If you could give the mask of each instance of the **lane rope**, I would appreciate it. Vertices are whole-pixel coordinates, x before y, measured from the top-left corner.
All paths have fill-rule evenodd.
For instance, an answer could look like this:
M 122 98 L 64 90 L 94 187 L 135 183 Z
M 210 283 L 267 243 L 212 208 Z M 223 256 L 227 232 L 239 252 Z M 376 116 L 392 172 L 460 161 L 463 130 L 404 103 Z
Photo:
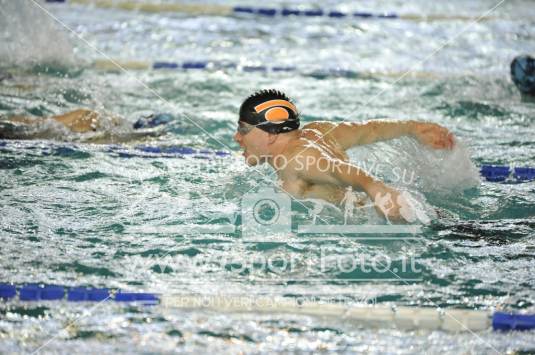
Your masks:
M 529 167 L 512 167 L 508 166 L 488 165 L 482 165 L 480 169 L 480 173 L 487 181 L 492 182 L 526 182 L 535 180 L 535 168 Z
M 143 305 L 160 305 L 167 308 L 238 313 L 248 312 L 270 314 L 292 314 L 323 317 L 330 317 L 358 322 L 367 326 L 406 329 L 415 329 L 438 330 L 457 332 L 462 331 L 483 331 L 490 328 L 496 331 L 521 331 L 535 329 L 535 315 L 475 310 L 427 308 L 423 307 L 351 306 L 335 303 L 328 304 L 285 297 L 253 295 L 234 296 L 228 295 L 168 295 L 146 292 L 128 292 L 117 289 L 81 287 L 70 287 L 54 285 L 28 284 L 17 286 L 10 283 L 0 283 L 0 299 L 5 302 L 12 301 L 31 302 L 54 301 L 79 302 L 105 302 L 131 303 Z
M 405 73 L 403 72 L 374 70 L 362 71 L 358 71 L 342 68 L 312 69 L 303 70 L 294 66 L 276 65 L 269 65 L 243 64 L 227 61 L 197 60 L 187 61 L 182 62 L 176 61 L 148 61 L 126 60 L 96 60 L 89 65 L 94 69 L 106 71 L 119 71 L 117 64 L 126 69 L 133 70 L 171 70 L 188 71 L 203 70 L 208 71 L 235 70 L 247 73 L 290 73 L 295 72 L 319 78 L 332 77 L 346 77 L 350 78 L 363 77 L 376 77 L 376 76 L 397 78 Z M 414 78 L 420 78 L 433 79 L 442 77 L 439 74 L 421 71 L 423 72 L 411 72 L 408 76 Z M 457 75 L 465 75 L 461 73 Z
M 372 12 L 362 11 L 348 12 L 335 10 L 313 9 L 283 8 L 240 6 L 233 7 L 222 5 L 194 4 L 166 3 L 147 3 L 127 1 L 103 0 L 46 0 L 47 3 L 64 3 L 85 5 L 108 9 L 117 9 L 129 11 L 136 11 L 152 13 L 173 12 L 194 15 L 229 16 L 233 15 L 238 16 L 285 17 L 307 17 L 312 18 L 323 17 L 331 19 L 346 19 L 350 18 L 388 20 L 427 21 L 472 21 L 474 17 L 462 15 L 451 15 L 431 14 L 427 15 L 411 14 L 399 14 L 392 12 Z M 488 16 L 481 20 L 490 20 L 496 18 Z

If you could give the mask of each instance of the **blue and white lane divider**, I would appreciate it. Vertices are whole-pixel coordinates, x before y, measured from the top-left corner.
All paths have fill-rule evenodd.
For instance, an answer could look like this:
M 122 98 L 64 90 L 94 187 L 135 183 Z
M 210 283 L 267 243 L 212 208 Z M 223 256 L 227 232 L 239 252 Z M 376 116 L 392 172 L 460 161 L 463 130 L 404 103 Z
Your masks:
M 224 16 L 245 14 L 270 17 L 281 16 L 286 17 L 290 16 L 309 17 L 325 17 L 337 19 L 348 18 L 385 19 L 395 19 L 404 17 L 390 12 L 382 12 L 376 13 L 359 11 L 355 12 L 346 12 L 334 10 L 313 9 L 281 8 L 246 6 L 233 6 L 200 4 L 160 3 L 148 3 L 120 0 L 45 0 L 49 3 L 64 3 L 90 5 L 101 8 L 115 8 L 125 10 L 151 12 L 173 12 L 193 14 L 220 15 Z M 410 19 L 414 19 L 414 16 L 405 15 Z
M 49 3 L 64 3 L 86 5 L 102 8 L 115 9 L 156 13 L 161 12 L 168 12 L 181 13 L 193 15 L 236 16 L 250 15 L 268 17 L 323 17 L 331 19 L 349 19 L 353 18 L 364 19 L 392 20 L 399 19 L 411 21 L 463 20 L 472 19 L 468 16 L 456 15 L 443 15 L 397 14 L 393 12 L 346 11 L 332 10 L 327 10 L 315 8 L 306 9 L 285 7 L 281 8 L 249 6 L 229 6 L 212 4 L 176 3 L 145 3 L 137 1 L 117 0 L 45 0 Z M 483 19 L 489 19 L 488 16 Z
M 408 74 L 401 71 L 360 71 L 344 68 L 324 68 L 320 69 L 314 68 L 305 69 L 294 66 L 254 64 L 245 64 L 226 61 L 201 60 L 187 61 L 152 61 L 122 60 L 95 60 L 91 65 L 94 69 L 106 71 L 119 71 L 123 69 L 130 70 L 162 70 L 185 71 L 204 71 L 211 72 L 232 70 L 245 73 L 296 73 L 302 75 L 318 78 L 337 77 L 353 78 L 362 77 L 397 77 L 408 75 L 412 78 L 433 79 L 441 76 L 438 74 L 427 72 L 412 72 Z
M 118 302 L 126 302 L 159 303 L 160 299 L 155 293 L 139 293 L 123 292 L 119 290 L 112 290 L 105 288 L 95 288 L 77 287 L 67 288 L 63 286 L 49 285 L 29 284 L 18 287 L 14 285 L 4 283 L 0 285 L 0 299 L 8 300 L 13 299 L 17 299 L 21 301 L 52 301 L 65 300 L 71 302 L 79 302 L 84 301 L 95 302 L 99 302 L 107 300 Z
M 142 145 L 138 145 L 133 147 L 129 147 L 118 145 L 104 145 L 104 151 L 113 155 L 123 158 L 131 158 L 135 157 L 148 158 L 182 158 L 189 157 L 201 159 L 212 159 L 229 157 L 238 153 L 218 150 L 201 149 L 184 146 L 169 146 L 165 147 Z M 480 175 L 490 182 L 515 183 L 519 183 L 535 181 L 535 168 L 531 167 L 515 167 L 491 165 L 482 165 L 480 168 Z M 22 141 L 0 140 L 0 149 L 5 148 L 20 149 L 20 148 L 33 150 L 40 149 L 42 155 L 61 156 L 70 156 L 85 151 L 73 144 L 60 144 L 47 142 L 46 144 L 40 144 L 34 141 Z
M 95 69 L 116 71 L 122 68 L 132 70 L 182 70 L 186 71 L 191 70 L 204 70 L 208 71 L 229 70 L 236 70 L 244 72 L 271 72 L 275 73 L 282 72 L 300 72 L 296 66 L 287 66 L 277 65 L 273 66 L 263 65 L 241 64 L 225 61 L 200 60 L 179 62 L 177 61 L 135 61 L 113 60 L 96 60 L 91 64 Z M 311 75 L 318 74 L 316 75 L 333 76 L 339 71 L 339 76 L 355 76 L 359 74 L 358 72 L 349 70 L 333 69 L 331 70 L 314 70 L 310 71 Z
M 535 168 L 527 167 L 516 167 L 488 165 L 482 165 L 480 169 L 480 173 L 487 181 L 494 182 L 526 182 L 535 180 Z
M 145 3 L 137 1 L 119 0 L 45 0 L 49 3 L 61 3 L 78 4 L 92 6 L 99 8 L 118 9 L 130 11 L 137 11 L 153 13 L 160 13 L 164 12 L 181 13 L 193 15 L 228 16 L 238 16 L 289 17 L 302 17 L 315 18 L 322 17 L 332 19 L 363 19 L 394 20 L 399 19 L 409 21 L 431 21 L 458 20 L 462 21 L 473 20 L 473 16 L 445 14 L 398 14 L 393 12 L 345 11 L 314 8 L 305 9 L 284 7 L 280 8 L 249 6 L 229 6 L 213 4 L 179 3 L 161 3 L 149 2 Z M 486 16 L 478 20 L 484 20 L 495 19 L 495 17 Z
M 118 157 L 125 158 L 141 157 L 142 158 L 184 158 L 189 157 L 201 159 L 213 159 L 232 156 L 234 153 L 226 151 L 194 148 L 185 146 L 170 146 L 164 147 L 143 145 L 139 145 L 132 147 L 128 147 L 120 145 L 94 145 L 100 149 L 96 152 L 102 151 Z M 45 156 L 62 156 L 66 157 L 73 156 L 80 153 L 88 152 L 88 150 L 77 146 L 76 144 L 57 143 L 26 140 L 6 140 L 0 139 L 0 152 L 4 149 L 16 150 L 25 149 L 34 152 L 38 152 Z
M 484 331 L 490 328 L 496 331 L 522 331 L 535 329 L 535 315 L 475 310 L 443 309 L 416 307 L 394 307 L 382 306 L 368 307 L 348 306 L 340 303 L 322 304 L 318 302 L 267 295 L 241 296 L 219 295 L 164 295 L 156 293 L 147 293 L 127 292 L 105 288 L 69 287 L 53 285 L 30 284 L 18 286 L 8 283 L 0 283 L 0 300 L 6 301 L 37 302 L 59 301 L 74 302 L 117 302 L 147 305 L 160 305 L 171 308 L 206 310 L 220 312 L 248 312 L 274 314 L 281 313 L 323 317 L 327 316 L 359 322 L 365 325 L 405 329 L 419 329 L 453 331 Z
M 440 73 L 427 72 L 423 71 L 411 71 L 410 73 L 402 71 L 368 70 L 362 70 L 358 71 L 342 67 L 326 68 L 300 68 L 293 66 L 237 63 L 228 61 L 200 60 L 188 61 L 148 61 L 126 60 L 102 60 L 98 59 L 89 65 L 95 69 L 104 71 L 137 70 L 161 70 L 192 71 L 201 70 L 209 72 L 224 71 L 234 70 L 239 72 L 250 73 L 295 73 L 302 75 L 323 79 L 329 77 L 361 78 L 376 77 L 383 77 L 396 78 L 408 76 L 411 78 L 426 79 L 435 79 L 443 77 Z M 459 73 L 458 75 L 469 75 L 467 74 Z
M 356 18 L 395 19 L 401 18 L 398 14 L 390 12 L 379 13 L 363 12 L 359 11 L 355 12 L 346 12 L 330 10 L 312 9 L 305 10 L 285 8 L 279 9 L 273 8 L 255 7 L 237 6 L 232 9 L 234 14 L 251 14 L 270 17 L 279 16 L 321 17 L 326 17 L 338 19 L 352 17 Z
M 182 146 L 177 146 L 161 147 L 153 146 L 139 145 L 134 147 L 134 149 L 127 149 L 121 146 L 108 146 L 108 152 L 113 153 L 122 158 L 138 157 L 151 158 L 159 157 L 166 158 L 182 158 L 186 156 L 202 159 L 212 159 L 214 158 L 232 156 L 230 152 L 216 150 L 198 149 Z

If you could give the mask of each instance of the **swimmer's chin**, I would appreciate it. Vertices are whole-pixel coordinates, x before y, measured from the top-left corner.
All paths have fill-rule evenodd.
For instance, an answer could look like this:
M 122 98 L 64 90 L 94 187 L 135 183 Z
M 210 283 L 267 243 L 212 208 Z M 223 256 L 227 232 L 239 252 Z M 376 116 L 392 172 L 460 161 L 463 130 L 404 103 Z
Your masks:
M 243 155 L 246 164 L 251 167 L 259 165 L 261 163 L 259 159 L 255 156 L 253 155 L 249 155 L 249 154 L 245 152 L 241 155 Z
M 251 159 L 245 158 L 245 161 L 248 166 L 251 167 L 259 165 L 259 161 L 255 159 Z

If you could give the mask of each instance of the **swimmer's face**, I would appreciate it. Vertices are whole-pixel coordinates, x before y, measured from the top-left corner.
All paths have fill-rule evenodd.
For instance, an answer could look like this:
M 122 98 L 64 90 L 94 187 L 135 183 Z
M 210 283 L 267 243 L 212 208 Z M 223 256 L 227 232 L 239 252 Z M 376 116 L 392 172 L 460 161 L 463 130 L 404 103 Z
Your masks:
M 261 164 L 267 161 L 265 157 L 268 153 L 269 133 L 266 132 L 246 123 L 240 122 L 238 129 L 234 136 L 234 139 L 244 151 L 243 155 L 245 158 L 248 165 L 253 166 Z

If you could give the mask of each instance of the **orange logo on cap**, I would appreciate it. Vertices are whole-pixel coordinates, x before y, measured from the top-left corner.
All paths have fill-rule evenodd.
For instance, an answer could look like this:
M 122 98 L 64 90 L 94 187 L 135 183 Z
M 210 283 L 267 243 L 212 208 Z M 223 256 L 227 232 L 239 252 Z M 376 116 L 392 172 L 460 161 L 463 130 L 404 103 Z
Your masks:
M 269 109 L 265 115 L 266 120 L 272 122 L 281 122 L 286 121 L 289 117 L 289 113 L 287 108 L 293 111 L 296 116 L 297 114 L 297 110 L 295 106 L 290 102 L 285 100 L 276 99 L 274 100 L 270 100 L 258 105 L 254 108 L 257 113 Z

